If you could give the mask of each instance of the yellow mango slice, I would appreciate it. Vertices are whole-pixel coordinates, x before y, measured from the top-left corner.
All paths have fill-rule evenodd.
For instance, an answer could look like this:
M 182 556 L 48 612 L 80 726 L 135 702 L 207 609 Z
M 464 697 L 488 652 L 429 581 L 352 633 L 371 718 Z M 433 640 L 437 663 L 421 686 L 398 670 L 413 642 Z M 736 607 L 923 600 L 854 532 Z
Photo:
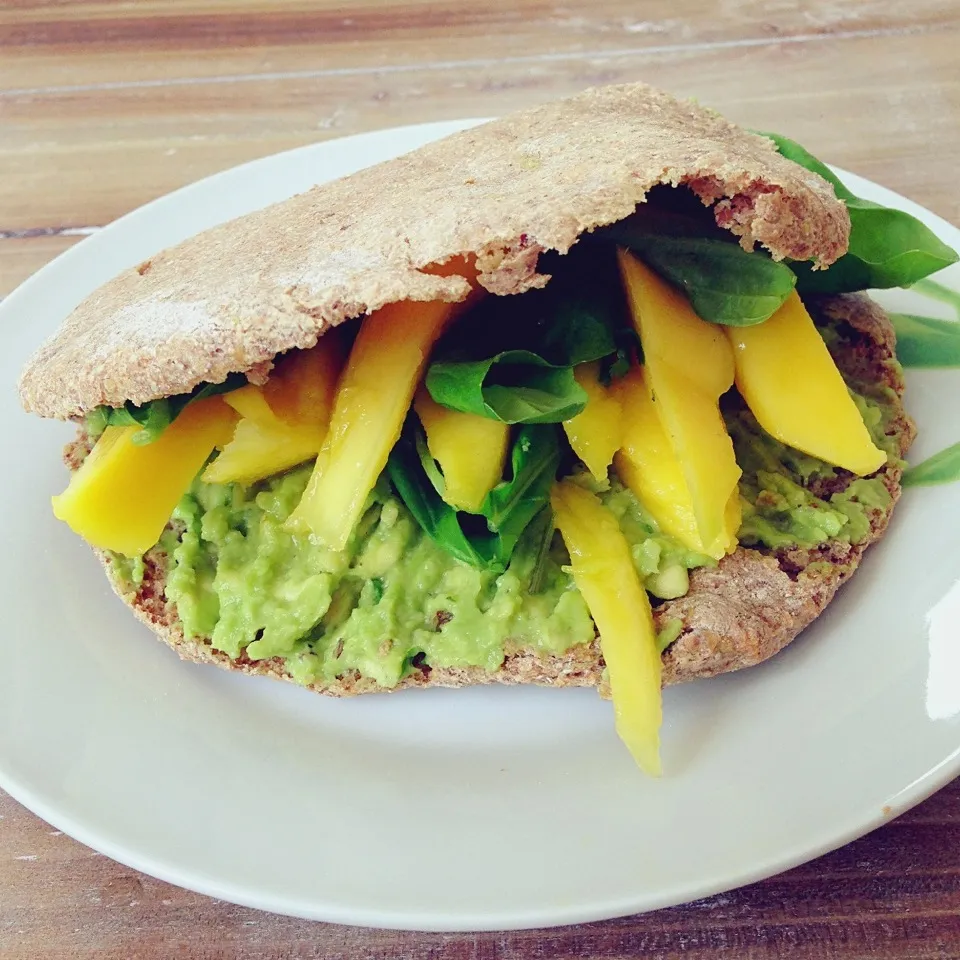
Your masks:
M 248 385 L 224 395 L 224 400 L 242 416 L 232 440 L 204 472 L 202 480 L 212 483 L 240 482 L 247 485 L 317 457 L 325 439 L 343 358 L 343 350 L 338 336 L 328 333 L 311 349 L 293 353 L 281 359 L 263 387 Z
M 724 541 L 726 545 L 726 552 L 733 552 L 738 544 L 737 537 L 742 521 L 742 505 L 738 488 L 732 492 L 725 511 Z
M 645 364 L 644 376 L 658 416 L 686 480 L 700 538 L 708 553 L 720 547 L 730 550 L 727 510 L 741 475 L 732 444 L 719 410 L 719 397 L 734 383 L 733 351 L 722 330 L 698 318 L 686 300 L 633 255 L 621 250 L 619 259 L 633 320 L 641 341 Z
M 661 662 L 649 599 L 638 577 L 632 561 L 629 546 L 616 519 L 592 493 L 568 480 L 554 485 L 551 496 L 556 523 L 570 554 L 573 578 L 588 607 L 597 627 L 602 652 L 608 671 L 618 733 L 641 768 L 651 776 L 660 776 L 659 732 L 662 719 Z
M 779 310 L 765 322 L 751 327 L 725 328 L 735 354 L 737 386 L 760 425 L 780 442 L 861 476 L 873 473 L 886 462 L 886 455 L 874 443 L 836 365 L 799 296 L 794 292 Z
M 278 420 L 269 428 L 255 420 L 244 418 L 237 425 L 232 439 L 203 473 L 202 478 L 207 483 L 236 483 L 251 484 L 305 462 L 317 456 L 326 434 L 326 425 L 288 427 Z
M 620 405 L 615 397 L 599 380 L 600 362 L 591 362 L 578 365 L 574 370 L 575 379 L 588 395 L 587 405 L 581 413 L 562 424 L 574 453 L 581 459 L 598 482 L 605 481 L 614 455 L 621 445 L 622 437 L 621 412 Z
M 444 478 L 444 501 L 459 510 L 478 513 L 488 493 L 501 480 L 509 445 L 510 428 L 507 424 L 474 414 L 448 409 L 435 402 L 422 385 L 415 396 L 414 407 L 424 428 L 430 453 L 439 464 Z
M 617 255 L 637 331 L 640 336 L 645 364 L 649 366 L 671 365 L 685 372 L 706 394 L 720 397 L 734 382 L 735 368 L 733 354 L 722 327 L 703 320 L 694 312 L 687 299 L 631 253 L 621 249 Z
M 363 320 L 338 386 L 329 431 L 302 500 L 288 521 L 291 529 L 308 528 L 329 548 L 337 550 L 345 549 L 351 533 L 397 439 L 431 350 L 460 304 L 404 301 L 384 306 Z
M 732 444 L 718 406 L 717 399 L 701 393 L 684 376 L 667 365 L 655 371 L 649 368 L 649 384 L 661 424 L 665 427 L 673 449 L 681 465 L 690 493 L 699 532 L 707 552 L 731 550 L 736 546 L 727 540 L 727 518 L 728 504 L 738 488 L 738 482 L 742 472 L 736 461 Z
M 136 426 L 107 428 L 64 492 L 53 498 L 54 514 L 93 546 L 133 557 L 141 555 L 157 542 L 175 507 L 212 451 L 232 433 L 237 415 L 217 396 L 190 404 L 153 443 L 137 446 L 131 440 L 140 428 Z
M 623 410 L 623 445 L 614 460 L 615 469 L 623 482 L 650 512 L 662 530 L 692 550 L 705 552 L 696 523 L 691 496 L 679 461 L 660 422 L 641 368 L 634 366 L 628 374 L 610 385 Z
M 247 385 L 222 395 L 225 402 L 243 418 L 252 420 L 266 427 L 273 427 L 279 420 L 264 396 L 262 387 L 251 384 Z
M 284 422 L 292 424 L 328 424 L 332 413 L 338 382 L 346 359 L 341 330 L 335 329 L 324 334 L 312 348 L 292 352 L 279 360 L 262 388 L 264 396 L 273 412 Z

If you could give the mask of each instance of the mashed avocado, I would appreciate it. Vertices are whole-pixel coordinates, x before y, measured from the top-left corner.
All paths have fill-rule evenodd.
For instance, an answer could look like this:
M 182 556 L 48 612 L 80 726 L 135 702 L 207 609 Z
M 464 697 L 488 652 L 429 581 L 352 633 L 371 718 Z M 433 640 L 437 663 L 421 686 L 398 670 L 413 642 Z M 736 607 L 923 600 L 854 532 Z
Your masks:
M 426 537 L 384 477 L 373 492 L 346 551 L 326 550 L 308 535 L 287 533 L 283 524 L 301 498 L 312 468 L 308 464 L 250 487 L 205 484 L 198 479 L 180 503 L 161 544 L 168 561 L 167 597 L 176 604 L 186 636 L 210 637 L 214 647 L 235 658 L 282 658 L 299 683 L 326 680 L 354 671 L 390 688 L 417 664 L 444 667 L 478 666 L 494 672 L 508 651 L 506 641 L 547 655 L 593 640 L 594 628 L 587 608 L 564 566 L 568 561 L 560 536 L 555 536 L 537 577 L 539 589 L 531 594 L 530 586 L 538 561 L 536 544 L 522 538 L 505 573 L 478 570 L 457 560 Z M 888 506 L 890 496 L 880 479 L 847 479 L 829 465 L 780 444 L 762 430 L 748 411 L 739 407 L 724 414 L 744 474 L 740 486 L 743 514 L 740 542 L 775 549 L 812 546 L 830 539 L 861 543 L 870 531 L 870 511 Z M 683 595 L 688 587 L 687 570 L 715 562 L 666 537 L 628 489 L 615 479 L 600 489 L 584 474 L 578 481 L 591 486 L 618 519 L 631 547 L 635 566 L 651 594 L 665 599 Z M 884 433 L 889 416 L 881 399 L 856 398 L 872 434 L 894 454 Z M 115 558 L 115 572 L 132 584 L 142 577 L 142 562 Z M 669 645 L 680 632 L 681 621 L 671 619 L 662 630 L 661 647 Z
M 829 539 L 860 545 L 870 534 L 872 513 L 889 507 L 892 497 L 880 478 L 850 479 L 850 475 L 820 460 L 781 444 L 763 430 L 749 410 L 739 407 L 726 412 L 725 418 L 743 474 L 739 485 L 743 520 L 737 538 L 746 546 L 761 546 L 776 550 L 797 547 L 813 547 Z M 892 458 L 898 455 L 896 438 L 887 434 L 892 408 L 880 400 L 852 394 L 875 443 Z
M 554 537 L 537 594 L 528 590 L 536 561 L 535 545 L 521 541 L 506 573 L 479 570 L 456 560 L 426 537 L 384 480 L 376 488 L 346 551 L 330 552 L 308 536 L 288 533 L 282 524 L 299 501 L 311 472 L 307 465 L 248 489 L 235 485 L 210 485 L 197 480 L 177 508 L 173 521 L 182 534 L 168 533 L 164 545 L 169 557 L 167 596 L 176 604 L 187 636 L 210 636 L 215 647 L 234 657 L 285 658 L 293 675 L 301 682 L 332 678 L 354 670 L 386 687 L 394 686 L 416 660 L 433 666 L 498 668 L 504 659 L 506 639 L 548 655 L 593 640 L 594 628 L 586 606 L 563 567 L 567 560 L 559 537 Z M 652 582 L 670 571 L 686 569 L 713 562 L 664 536 L 629 491 L 614 481 L 600 496 L 618 517 L 633 547 L 637 570 Z
M 737 460 L 744 472 L 740 482 L 742 521 L 738 536 L 741 544 L 778 549 L 814 546 L 831 539 L 858 544 L 866 540 L 870 532 L 871 511 L 884 509 L 890 505 L 891 495 L 880 478 L 845 480 L 839 471 L 824 462 L 783 445 L 764 432 L 748 410 L 740 410 L 726 416 L 728 430 L 735 446 Z M 889 447 L 890 439 L 882 434 L 884 418 L 875 414 L 875 403 L 857 398 L 869 413 L 865 418 L 877 445 Z M 838 488 L 828 497 L 816 496 L 811 489 L 828 490 Z

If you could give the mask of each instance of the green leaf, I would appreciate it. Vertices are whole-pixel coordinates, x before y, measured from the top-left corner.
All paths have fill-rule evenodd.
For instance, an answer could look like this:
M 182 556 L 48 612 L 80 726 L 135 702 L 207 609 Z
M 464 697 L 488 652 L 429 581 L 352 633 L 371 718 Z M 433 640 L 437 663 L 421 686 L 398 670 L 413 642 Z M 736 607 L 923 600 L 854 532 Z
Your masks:
M 615 356 L 623 346 L 629 320 L 612 249 L 584 244 L 581 250 L 546 260 L 545 270 L 557 269 L 557 274 L 543 290 L 528 291 L 521 296 L 486 298 L 460 320 L 438 347 L 424 379 L 429 393 L 440 405 L 513 424 L 555 424 L 578 414 L 586 404 L 587 395 L 576 382 L 572 368 L 579 363 Z
M 798 276 L 798 288 L 802 293 L 833 294 L 852 291 L 907 286 L 957 261 L 957 254 L 942 242 L 918 220 L 901 211 L 874 206 L 858 208 L 848 204 L 851 222 L 851 238 L 848 252 L 825 271 L 814 271 L 809 263 L 797 262 L 790 264 Z
M 189 403 L 209 397 L 226 393 L 246 385 L 249 381 L 244 373 L 235 372 L 229 374 L 225 380 L 220 383 L 214 384 L 209 383 L 199 385 L 191 394 L 170 398 L 179 405 L 178 413 Z
M 555 520 L 551 506 L 543 508 L 530 524 L 526 532 L 534 545 L 532 569 L 529 578 L 528 591 L 532 596 L 543 591 L 545 585 L 551 546 L 554 538 L 555 528 Z
M 560 458 L 560 447 L 555 430 L 533 427 L 525 427 L 519 431 L 513 445 L 511 455 L 511 478 L 500 483 L 488 494 L 480 511 L 487 519 L 490 530 L 499 536 L 502 556 L 508 559 L 520 535 L 536 514 L 549 502 L 550 488 L 556 476 Z
M 172 421 L 170 399 L 164 398 L 139 406 L 129 403 L 120 408 L 98 407 L 95 412 L 98 422 L 102 422 L 104 426 L 137 426 L 141 428 L 133 435 L 132 440 L 136 445 L 144 445 L 154 441 Z
M 135 445 L 144 445 L 155 441 L 163 432 L 190 403 L 211 396 L 228 392 L 244 385 L 249 381 L 243 373 L 232 373 L 220 384 L 202 384 L 190 393 L 151 401 L 142 405 L 135 405 L 129 402 L 118 408 L 100 405 L 88 414 L 87 423 L 92 433 L 99 433 L 107 426 L 138 426 L 142 428 L 131 438 Z
M 844 202 L 850 215 L 851 229 L 848 252 L 826 270 L 816 271 L 805 261 L 790 264 L 798 276 L 798 288 L 801 293 L 831 294 L 874 288 L 885 288 L 909 285 L 957 261 L 959 256 L 919 220 L 903 211 L 891 209 L 858 197 L 848 190 L 829 168 L 797 143 L 783 136 L 764 132 L 762 135 L 772 140 L 782 155 L 824 178 L 833 185 L 837 197 Z
M 631 351 L 626 346 L 619 346 L 616 353 L 604 359 L 600 372 L 600 381 L 605 386 L 609 386 L 611 382 L 624 376 L 628 373 L 632 364 Z M 643 363 L 642 352 L 639 347 L 639 339 L 637 336 L 637 350 L 638 362 Z
M 535 293 L 545 304 L 527 343 L 517 345 L 539 355 L 554 366 L 570 366 L 602 358 L 616 349 L 618 329 L 627 323 L 626 314 L 620 315 L 616 308 L 621 296 L 619 276 L 615 276 L 614 297 L 596 279 L 589 281 L 589 285 L 572 291 L 568 284 L 558 283 L 559 278 L 551 280 L 559 286 L 549 301 L 544 295 L 550 287 Z M 522 305 L 522 300 L 514 298 L 516 303 Z
M 436 461 L 430 453 L 425 432 L 421 429 L 417 429 L 413 434 L 416 450 L 424 473 L 436 492 L 443 499 L 445 492 L 445 481 L 442 473 Z
M 683 234 L 695 226 L 681 222 L 673 227 L 677 235 L 664 235 L 663 231 L 671 229 L 669 221 L 645 219 L 631 218 L 597 233 L 628 248 L 666 280 L 685 294 L 698 316 L 707 321 L 730 326 L 751 326 L 765 321 L 781 306 L 794 289 L 796 277 L 790 268 L 759 251 L 747 252 L 734 242 L 725 239 Z
M 102 433 L 109 424 L 109 414 L 110 408 L 99 406 L 89 411 L 85 416 L 85 423 L 87 432 L 91 437 L 96 438 Z
M 422 452 L 426 447 L 421 428 L 414 418 L 410 418 L 388 461 L 388 473 L 396 490 L 427 536 L 452 555 L 466 563 L 485 569 L 504 570 L 522 533 L 548 503 L 550 486 L 555 478 L 560 456 L 560 447 L 555 430 L 545 426 L 532 426 L 521 429 L 514 442 L 511 455 L 511 477 L 498 484 L 487 497 L 482 508 L 486 529 L 476 529 L 478 517 L 458 512 L 443 501 L 435 483 L 428 475 Z
M 960 367 L 960 323 L 921 316 L 902 314 L 889 314 L 897 335 L 896 351 L 899 362 L 906 367 Z
M 468 362 L 438 362 L 430 365 L 426 379 L 426 386 L 432 398 L 443 406 L 512 424 L 557 423 L 574 416 L 583 410 L 588 396 L 576 381 L 571 366 L 552 366 L 539 355 L 525 350 L 514 350 L 501 353 L 482 361 Z
M 419 428 L 409 423 L 389 455 L 387 468 L 390 479 L 397 492 L 426 535 L 454 557 L 473 566 L 485 568 L 493 565 L 488 542 L 482 544 L 483 552 L 478 551 L 462 529 L 456 511 L 442 500 L 422 468 L 414 434 Z
M 911 285 L 912 291 L 950 306 L 956 314 L 960 321 L 960 292 L 936 281 L 928 279 L 922 279 Z
M 909 467 L 904 473 L 902 479 L 903 486 L 933 485 L 954 482 L 960 480 L 960 441 L 917 465 Z

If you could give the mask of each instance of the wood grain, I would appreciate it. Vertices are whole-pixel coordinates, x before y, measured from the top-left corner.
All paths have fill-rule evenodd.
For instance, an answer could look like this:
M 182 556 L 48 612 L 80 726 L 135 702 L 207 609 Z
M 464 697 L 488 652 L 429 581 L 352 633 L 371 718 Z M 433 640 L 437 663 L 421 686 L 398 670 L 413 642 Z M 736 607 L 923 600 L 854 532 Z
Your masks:
M 557 3 L 490 0 L 481 6 L 447 1 L 343 3 L 327 1 L 276 4 L 265 0 L 231 0 L 225 3 L 202 3 L 191 0 L 142 0 L 134 4 L 76 1 L 68 3 L 15 3 L 0 10 L 0 47 L 6 54 L 0 68 L 0 86 L 17 90 L 47 90 L 53 88 L 214 78 L 219 81 L 267 72 L 276 77 L 301 72 L 362 71 L 455 61 L 558 58 L 624 51 L 686 49 L 708 45 L 743 46 L 823 36 L 934 31 L 955 22 L 956 10 L 950 0 L 920 0 L 900 7 L 888 2 L 748 4 L 733 0 L 685 0 L 681 8 L 669 0 L 649 0 L 640 7 L 629 0 Z
M 132 957 L 324 958 L 334 960 L 382 957 L 426 958 L 440 960 L 616 958 L 655 957 L 662 960 L 732 957 L 743 960 L 789 956 L 798 960 L 922 960 L 960 956 L 960 782 L 875 833 L 827 856 L 765 882 L 680 907 L 638 917 L 572 927 L 493 934 L 452 935 L 363 930 L 285 918 L 216 901 L 171 886 L 119 866 L 48 827 L 8 798 L 0 798 L 0 958 L 127 960 Z
M 789 132 L 832 161 L 887 183 L 954 219 L 960 218 L 960 197 L 954 187 L 954 159 L 960 138 L 955 120 L 960 94 L 960 71 L 956 70 L 957 18 L 921 29 L 902 25 L 808 35 L 802 42 L 785 42 L 778 32 L 748 46 L 696 41 L 665 49 L 641 43 L 612 53 L 601 46 L 561 54 L 533 36 L 519 61 L 488 56 L 449 60 L 451 44 L 442 42 L 443 59 L 343 72 L 338 68 L 237 78 L 227 83 L 179 76 L 146 85 L 139 82 L 140 60 L 132 56 L 131 80 L 93 91 L 71 85 L 44 93 L 0 93 L 4 135 L 0 141 L 0 171 L 21 189 L 7 192 L 0 207 L 0 230 L 98 225 L 172 189 L 233 164 L 314 141 L 380 127 L 426 120 L 499 113 L 599 83 L 646 79 L 684 95 L 695 96 L 742 122 Z M 837 64 L 857 63 L 854 76 L 838 75 Z M 162 50 L 142 58 L 150 62 L 166 57 Z
M 82 235 L 158 195 L 238 162 L 318 140 L 401 123 L 500 113 L 599 83 L 644 79 L 697 98 L 748 125 L 791 133 L 821 156 L 877 180 L 960 222 L 955 158 L 960 154 L 960 11 L 955 0 L 748 3 L 743 0 L 603 0 L 592 2 L 369 0 L 364 2 L 240 0 L 8 0 L 0 6 L 0 297 Z M 955 784 L 868 837 L 798 869 L 741 890 L 654 914 L 570 928 L 484 935 L 432 935 L 363 930 L 303 922 L 220 903 L 146 877 L 87 850 L 0 794 L 0 959 L 197 957 L 412 958 L 696 958 L 960 958 L 960 782 Z
M 45 264 L 83 239 L 83 234 L 64 235 L 59 233 L 22 237 L 9 237 L 0 239 L 0 298 L 4 297 Z

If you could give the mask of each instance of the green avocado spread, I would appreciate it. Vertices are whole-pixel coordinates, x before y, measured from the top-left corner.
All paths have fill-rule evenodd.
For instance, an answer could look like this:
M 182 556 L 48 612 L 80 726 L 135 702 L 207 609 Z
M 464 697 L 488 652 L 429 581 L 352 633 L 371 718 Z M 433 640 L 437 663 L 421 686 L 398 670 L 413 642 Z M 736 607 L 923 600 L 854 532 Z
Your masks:
M 594 638 L 594 628 L 586 604 L 572 583 L 561 538 L 556 534 L 544 558 L 527 531 L 504 573 L 478 569 L 454 558 L 425 535 L 384 476 L 375 489 L 345 551 L 332 553 L 308 535 L 289 533 L 283 523 L 299 502 L 312 469 L 310 463 L 252 486 L 206 484 L 198 479 L 181 501 L 159 546 L 167 564 L 166 595 L 176 606 L 187 637 L 209 637 L 214 647 L 235 658 L 282 658 L 293 677 L 301 683 L 324 682 L 354 671 L 390 688 L 415 667 L 499 667 L 511 645 L 556 655 Z M 812 547 L 829 539 L 857 543 L 868 537 L 871 511 L 888 506 L 890 496 L 880 479 L 843 480 L 832 466 L 784 446 L 762 431 L 748 411 L 738 408 L 724 414 L 744 473 L 740 486 L 743 514 L 740 542 L 774 549 Z M 630 545 L 636 567 L 651 595 L 668 600 L 687 592 L 689 569 L 715 563 L 663 534 L 631 492 L 614 479 L 601 488 L 583 474 L 579 480 L 593 489 L 617 517 Z M 895 455 L 885 432 L 889 415 L 882 398 L 855 397 L 876 440 Z M 114 558 L 115 573 L 132 584 L 143 578 L 142 561 Z M 661 627 L 661 648 L 675 640 L 683 624 L 672 618 Z
M 196 482 L 175 511 L 174 521 L 181 534 L 169 531 L 162 545 L 169 556 L 166 596 L 176 604 L 187 636 L 210 636 L 214 647 L 236 658 L 244 651 L 249 659 L 282 657 L 298 681 L 328 680 L 353 670 L 387 687 L 394 686 L 416 662 L 448 667 L 480 666 L 493 672 L 503 662 L 506 641 L 547 654 L 592 641 L 595 631 L 586 605 L 563 567 L 567 560 L 559 537 L 554 536 L 536 594 L 529 591 L 537 554 L 534 545 L 521 541 L 505 573 L 484 571 L 457 560 L 425 536 L 385 479 L 378 484 L 345 552 L 334 552 L 321 547 L 309 536 L 285 531 L 284 521 L 300 500 L 310 474 L 309 464 L 250 488 Z M 615 481 L 600 496 L 615 512 L 633 544 L 636 567 L 655 591 L 679 576 L 685 593 L 687 568 L 712 562 L 665 537 L 631 494 Z
M 777 550 L 799 547 L 811 548 L 830 539 L 859 545 L 870 535 L 872 513 L 889 507 L 892 497 L 880 478 L 843 479 L 838 470 L 818 459 L 781 444 L 763 431 L 749 411 L 740 410 L 725 417 L 743 475 L 740 482 L 742 517 L 738 538 L 743 545 L 764 547 Z M 885 434 L 890 414 L 880 403 L 854 394 L 874 441 L 892 457 L 896 456 L 895 439 Z M 837 488 L 827 496 L 816 496 L 812 490 L 826 491 Z

